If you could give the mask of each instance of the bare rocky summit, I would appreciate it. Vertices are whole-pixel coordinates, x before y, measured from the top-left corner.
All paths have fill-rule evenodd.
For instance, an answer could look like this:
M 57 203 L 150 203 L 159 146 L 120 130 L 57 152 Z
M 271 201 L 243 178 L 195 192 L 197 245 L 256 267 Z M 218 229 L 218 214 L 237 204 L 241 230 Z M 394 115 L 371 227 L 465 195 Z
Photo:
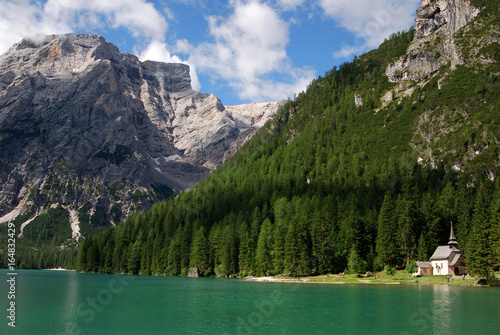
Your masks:
M 488 52 L 483 52 L 489 48 L 496 50 L 500 41 L 500 32 L 498 28 L 498 20 L 492 14 L 480 15 L 486 8 L 473 5 L 470 0 L 421 0 L 421 7 L 416 11 L 415 28 L 415 37 L 405 55 L 386 68 L 386 73 L 390 81 L 398 84 L 395 88 L 385 94 L 382 100 L 384 106 L 390 101 L 411 96 L 416 89 L 424 87 L 436 79 L 436 90 L 443 90 L 458 68 L 475 68 L 475 71 L 480 71 L 496 61 Z M 441 140 L 464 130 L 463 125 L 473 128 L 480 127 L 471 121 L 473 116 L 465 106 L 456 105 L 429 110 L 421 115 L 415 125 L 415 133 L 410 145 L 419 156 L 418 160 L 420 164 L 436 168 L 444 155 L 455 155 L 458 150 L 453 147 L 445 148 Z M 467 147 L 467 154 L 457 157 L 450 166 L 454 171 L 464 171 L 465 166 L 489 147 L 489 143 L 494 143 L 499 141 L 487 131 L 481 131 L 482 142 Z M 485 172 L 491 180 L 496 179 L 492 170 Z
M 411 81 L 420 82 L 428 78 L 437 72 L 441 66 L 450 63 L 452 69 L 465 62 L 456 43 L 454 36 L 458 31 L 474 19 L 481 11 L 481 9 L 472 5 L 468 0 L 421 0 L 421 7 L 417 10 L 415 24 L 415 40 L 410 47 L 406 55 L 393 64 L 388 67 L 386 72 L 389 78 L 393 82 L 398 82 Z
M 188 66 L 183 64 L 168 64 L 150 61 L 142 62 L 135 56 L 124 53 L 100 36 L 69 34 L 20 41 L 0 57 L 0 221 L 8 221 L 23 213 L 27 219 L 34 216 L 53 205 L 59 204 L 68 211 L 73 221 L 102 212 L 110 222 L 116 222 L 136 210 L 149 208 L 155 201 L 169 196 L 176 190 L 184 190 L 193 186 L 206 176 L 211 170 L 229 158 L 280 106 L 280 102 L 225 107 L 217 97 L 192 90 Z

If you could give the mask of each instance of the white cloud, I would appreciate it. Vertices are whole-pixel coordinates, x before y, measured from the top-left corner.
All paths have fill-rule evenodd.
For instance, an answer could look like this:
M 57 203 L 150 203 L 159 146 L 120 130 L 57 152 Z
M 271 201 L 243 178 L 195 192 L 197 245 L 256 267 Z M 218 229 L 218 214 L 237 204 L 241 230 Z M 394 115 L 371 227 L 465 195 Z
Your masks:
M 78 30 L 84 30 L 91 31 L 99 27 L 108 26 L 114 28 L 125 27 L 135 39 L 164 40 L 168 25 L 163 15 L 157 11 L 153 4 L 143 0 L 87 0 L 83 1 L 67 0 L 49 0 L 42 4 L 38 2 L 33 3 L 27 0 L 0 0 L 0 52 L 4 52 L 14 43 L 25 37 L 42 34 L 55 34 L 66 33 Z
M 294 10 L 299 6 L 303 4 L 305 0 L 277 0 L 277 4 L 282 8 L 285 10 Z
M 220 79 L 227 82 L 237 93 L 241 99 L 257 101 L 273 100 L 290 96 L 305 88 L 315 74 L 313 70 L 293 67 L 285 49 L 289 41 L 289 24 L 280 18 L 278 14 L 267 4 L 256 1 L 233 1 L 234 11 L 226 18 L 212 16 L 208 17 L 209 31 L 215 41 L 194 46 L 184 41 L 178 42 L 178 51 L 190 54 L 189 60 L 201 71 L 209 73 L 216 79 Z M 282 80 L 274 80 L 275 76 L 280 76 Z
M 44 7 L 44 13 L 47 18 L 54 17 L 58 20 L 70 20 L 75 17 L 79 24 L 88 29 L 93 27 L 86 24 L 91 23 L 95 24 L 98 19 L 96 15 L 100 15 L 104 16 L 105 23 L 110 24 L 112 28 L 124 27 L 128 29 L 135 38 L 140 36 L 153 39 L 163 39 L 168 28 L 168 25 L 165 19 L 156 9 L 153 4 L 144 0 L 87 0 L 83 1 L 67 0 L 48 0 Z
M 0 0 L 0 53 L 3 53 L 15 43 L 19 42 L 24 37 L 42 34 L 55 33 L 71 32 L 70 27 L 62 22 L 56 25 L 48 24 L 43 17 L 43 9 L 36 4 L 31 4 L 29 0 L 20 0 L 16 1 Z
M 115 28 L 125 28 L 136 41 L 137 45 L 134 49 L 142 60 L 152 60 L 170 62 L 183 62 L 179 57 L 171 55 L 165 42 L 166 34 L 168 30 L 168 23 L 163 15 L 156 9 L 154 5 L 146 0 L 87 0 L 83 1 L 71 0 L 48 0 L 43 4 L 31 2 L 27 0 L 0 0 L 0 54 L 6 51 L 10 46 L 24 38 L 30 38 L 41 35 L 69 33 L 75 31 L 93 31 L 100 28 L 110 27 Z M 200 89 L 200 84 L 194 68 L 191 65 L 192 84 L 195 89 Z M 163 11 L 168 19 L 173 20 L 175 15 L 165 6 Z
M 149 60 L 170 63 L 187 63 L 190 67 L 191 85 L 194 90 L 201 90 L 201 85 L 199 81 L 195 66 L 189 62 L 184 61 L 179 57 L 170 53 L 168 45 L 166 43 L 157 41 L 152 41 L 144 50 L 136 52 L 141 60 Z
M 420 0 L 319 0 L 319 3 L 326 15 L 334 19 L 339 25 L 355 35 L 356 41 L 354 45 L 345 46 L 335 54 L 337 57 L 348 56 L 375 48 L 394 32 L 408 29 L 414 23 L 414 12 L 419 7 Z

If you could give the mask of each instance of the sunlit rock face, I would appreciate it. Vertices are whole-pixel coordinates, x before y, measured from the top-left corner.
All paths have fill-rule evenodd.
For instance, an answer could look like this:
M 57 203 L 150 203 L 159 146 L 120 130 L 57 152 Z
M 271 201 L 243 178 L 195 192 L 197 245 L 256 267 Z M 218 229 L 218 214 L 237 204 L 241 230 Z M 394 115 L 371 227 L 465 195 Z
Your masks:
M 392 82 L 414 81 L 419 82 L 426 79 L 433 74 L 437 72 L 442 65 L 450 63 L 453 70 L 457 65 L 465 63 L 455 42 L 454 36 L 459 30 L 470 22 L 480 13 L 481 9 L 476 7 L 472 6 L 468 0 L 421 0 L 421 7 L 417 10 L 415 22 L 415 40 L 409 48 L 406 55 L 389 66 L 386 71 L 389 78 Z
M 5 220 L 30 211 L 35 215 L 53 204 L 60 204 L 69 210 L 80 210 L 85 204 L 91 211 L 98 206 L 104 209 L 111 221 L 116 221 L 139 209 L 147 209 L 156 201 L 169 195 L 175 190 L 184 190 L 195 185 L 213 169 L 229 158 L 279 107 L 280 102 L 229 107 L 225 107 L 217 97 L 192 90 L 188 66 L 184 64 L 170 64 L 148 61 L 142 62 L 135 56 L 123 52 L 100 36 L 69 34 L 26 39 L 15 45 L 0 57 L 0 216 Z

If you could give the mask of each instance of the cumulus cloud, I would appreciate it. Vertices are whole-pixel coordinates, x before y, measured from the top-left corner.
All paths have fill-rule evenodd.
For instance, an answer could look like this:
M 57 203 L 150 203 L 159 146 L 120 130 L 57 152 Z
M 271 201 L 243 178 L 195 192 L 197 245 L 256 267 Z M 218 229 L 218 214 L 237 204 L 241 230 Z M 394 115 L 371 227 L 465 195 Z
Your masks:
M 355 35 L 356 40 L 354 44 L 345 46 L 334 55 L 341 57 L 351 56 L 356 53 L 360 53 L 376 47 L 381 43 L 392 33 L 396 31 L 406 30 L 413 24 L 414 18 L 414 13 L 420 2 L 419 0 L 319 0 L 319 4 L 324 11 L 326 15 L 334 19 L 339 25 Z
M 179 41 L 178 46 L 179 52 L 185 52 L 190 54 L 189 61 L 196 65 L 199 70 L 210 73 L 213 77 L 227 82 L 237 93 L 241 99 L 256 101 L 261 101 L 277 99 L 292 95 L 297 92 L 303 90 L 316 73 L 312 69 L 294 68 L 291 61 L 287 55 L 286 48 L 289 41 L 289 24 L 280 18 L 276 11 L 267 4 L 256 1 L 233 1 L 234 11 L 226 18 L 214 16 L 208 17 L 209 30 L 214 41 L 196 46 L 191 45 L 186 41 Z M 280 80 L 275 80 L 276 76 L 280 76 Z
M 353 34 L 357 40 L 350 45 L 344 45 L 335 55 L 342 58 L 362 53 L 378 45 L 393 32 L 405 29 L 412 25 L 414 12 L 420 0 L 286 0 L 178 0 L 171 2 L 156 0 L 157 7 L 149 0 L 0 0 L 0 53 L 6 51 L 10 46 L 23 38 L 43 34 L 59 34 L 77 31 L 90 32 L 107 32 L 109 28 L 127 30 L 127 37 L 133 36 L 134 50 L 141 60 L 152 60 L 170 62 L 184 62 L 181 58 L 172 53 L 183 54 L 191 68 L 193 88 L 199 90 L 201 86 L 196 71 L 210 78 L 212 82 L 220 83 L 219 87 L 230 87 L 242 100 L 265 101 L 290 96 L 303 90 L 316 75 L 313 68 L 295 66 L 286 51 L 290 44 L 290 29 L 298 17 L 304 20 L 312 20 L 316 17 L 305 15 L 306 10 L 315 14 L 322 13 L 324 18 L 334 20 L 338 26 Z M 187 40 L 168 41 L 169 23 L 181 21 L 169 7 L 180 4 L 195 6 L 205 14 L 208 30 L 205 35 L 209 40 L 194 43 Z M 195 24 L 192 29 L 200 29 L 201 25 Z
M 144 0 L 87 0 L 83 1 L 67 0 L 48 0 L 44 7 L 44 16 L 47 18 L 53 18 L 57 21 L 62 20 L 66 20 L 73 26 L 85 29 L 91 29 L 93 25 L 103 23 L 114 28 L 123 27 L 129 30 L 133 37 L 141 37 L 163 40 L 168 27 L 165 17 L 157 11 L 153 4 Z
M 16 1 L 6 0 L 0 0 L 0 53 L 5 52 L 13 44 L 20 41 L 24 37 L 49 33 L 57 33 L 70 32 L 71 30 L 69 26 L 65 24 L 59 24 L 55 27 L 47 23 L 45 19 L 39 15 L 43 12 L 43 8 L 36 4 L 31 4 L 29 0 L 20 0 Z
M 282 8 L 285 10 L 294 10 L 298 7 L 303 4 L 305 0 L 277 0 L 277 4 Z
M 150 60 L 163 62 L 170 63 L 187 63 L 190 67 L 191 85 L 194 90 L 200 90 L 201 86 L 196 70 L 196 66 L 188 61 L 183 61 L 180 57 L 170 54 L 169 47 L 165 42 L 153 41 L 142 51 L 138 50 L 135 51 L 139 56 L 140 59 L 145 60 Z
M 150 60 L 170 62 L 184 62 L 179 57 L 171 55 L 168 46 L 165 42 L 168 25 L 166 18 L 173 20 L 175 15 L 166 7 L 163 8 L 163 14 L 158 11 L 153 4 L 145 0 L 47 0 L 44 4 L 27 0 L 0 0 L 0 53 L 4 52 L 13 44 L 24 38 L 36 39 L 41 35 L 69 33 L 77 30 L 82 31 L 91 31 L 108 27 L 115 29 L 124 27 L 136 41 L 136 46 L 134 50 L 142 60 Z M 191 65 L 192 82 L 194 88 L 199 89 L 200 85 L 194 67 Z
M 0 0 L 0 37 L 0 52 L 3 52 L 14 43 L 25 37 L 42 34 L 55 34 L 72 32 L 77 29 L 91 31 L 96 28 L 107 26 L 114 28 L 122 27 L 127 29 L 133 37 L 151 40 L 163 40 L 169 25 L 162 14 L 157 11 L 153 4 L 143 0 L 88 0 L 84 1 L 66 0 L 48 0 L 43 4 L 39 2 L 33 2 L 26 0 Z

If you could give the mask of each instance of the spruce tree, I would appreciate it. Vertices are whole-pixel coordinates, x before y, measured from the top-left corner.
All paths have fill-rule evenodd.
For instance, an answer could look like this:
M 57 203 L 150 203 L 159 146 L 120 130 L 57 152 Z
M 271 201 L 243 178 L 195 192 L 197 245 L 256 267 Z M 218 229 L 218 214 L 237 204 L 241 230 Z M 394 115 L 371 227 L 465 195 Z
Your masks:
M 140 240 L 137 240 L 137 241 L 130 245 L 128 257 L 128 271 L 132 274 L 138 274 L 140 269 L 141 250 L 142 244 Z
M 352 274 L 358 274 L 366 272 L 367 265 L 366 261 L 361 258 L 358 254 L 356 250 L 357 249 L 353 247 L 349 255 L 348 260 L 348 272 Z
M 333 226 L 332 222 L 333 218 L 328 215 L 321 215 L 313 224 L 311 230 L 311 234 L 313 250 L 313 254 L 316 264 L 316 268 L 318 272 L 323 274 L 333 271 L 333 260 L 334 252 L 331 237 Z
M 396 208 L 396 212 L 398 225 L 398 243 L 401 253 L 404 258 L 407 266 L 414 256 L 414 252 L 416 245 L 416 238 L 417 214 L 414 197 L 411 195 L 418 192 L 411 188 L 408 181 L 403 187 L 403 193 L 399 196 Z
M 262 225 L 258 239 L 257 247 L 256 252 L 256 260 L 257 270 L 258 274 L 263 275 L 272 270 L 273 264 L 271 256 L 271 252 L 273 248 L 272 237 L 273 239 L 273 232 L 270 220 L 266 219 Z
M 307 219 L 304 215 L 293 219 L 290 223 L 286 234 L 285 241 L 284 271 L 293 275 L 304 275 L 310 273 L 309 253 Z
M 273 260 L 273 265 L 274 269 L 277 273 L 281 273 L 284 271 L 285 249 L 285 240 L 288 228 L 286 220 L 289 214 L 289 203 L 287 199 L 282 197 L 276 200 L 274 206 L 274 222 L 275 220 L 274 229 L 274 243 L 272 252 Z
M 84 239 L 81 243 L 78 251 L 76 269 L 78 271 L 83 271 L 85 272 L 89 270 L 87 263 L 87 254 L 91 241 L 90 237 L 89 239 Z
M 396 226 L 393 215 L 392 204 L 391 198 L 389 194 L 386 194 L 378 217 L 378 232 L 376 242 L 376 251 L 378 256 L 383 264 L 393 266 L 397 263 L 398 253 L 396 238 Z
M 202 226 L 195 232 L 191 246 L 190 267 L 192 268 L 196 267 L 202 275 L 208 270 L 209 266 L 209 258 L 208 260 L 209 248 L 208 239 L 207 239 L 205 227 Z
M 253 265 L 253 261 L 252 257 L 253 255 L 253 251 L 250 247 L 250 237 L 248 224 L 244 221 L 239 224 L 238 231 L 238 238 L 240 242 L 239 246 L 239 250 L 238 261 L 240 272 L 249 273 Z
M 182 226 L 178 226 L 174 236 L 171 241 L 168 249 L 167 266 L 167 273 L 171 275 L 179 275 L 182 269 L 181 264 L 181 252 L 182 234 L 183 230 Z
M 417 256 L 418 260 L 423 261 L 427 261 L 429 258 L 428 250 L 426 240 L 423 232 L 422 232 L 419 239 L 418 243 L 418 247 Z
M 445 226 L 442 222 L 438 212 L 438 207 L 436 203 L 435 196 L 431 193 L 425 193 L 422 199 L 420 209 L 423 225 L 418 242 L 418 259 L 422 261 L 427 260 L 436 248 L 438 246 L 447 241 L 442 241 L 442 236 L 446 235 L 443 227 Z M 421 249 L 425 245 L 426 250 Z
M 490 238 L 492 249 L 494 265 L 494 268 L 497 269 L 500 267 L 500 182 L 497 181 L 494 193 L 492 197 L 489 216 L 491 223 L 491 233 Z
M 490 237 L 492 232 L 491 228 L 491 224 L 487 207 L 490 202 L 490 196 L 487 187 L 484 183 L 482 183 L 477 194 L 476 199 L 472 224 L 472 228 L 469 237 L 467 247 L 467 259 L 472 273 L 483 278 L 487 277 L 490 272 L 492 272 L 495 261 L 493 255 Z

